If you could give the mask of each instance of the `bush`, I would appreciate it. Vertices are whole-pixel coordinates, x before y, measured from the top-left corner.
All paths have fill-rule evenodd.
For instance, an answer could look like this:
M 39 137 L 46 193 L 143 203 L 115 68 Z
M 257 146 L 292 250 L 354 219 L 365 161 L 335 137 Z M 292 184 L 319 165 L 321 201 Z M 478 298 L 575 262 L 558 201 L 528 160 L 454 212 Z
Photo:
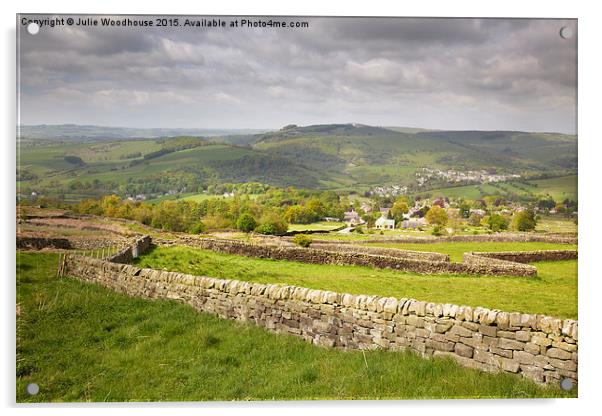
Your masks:
M 364 232 L 363 227 L 359 226 L 358 227 L 354 229 L 354 233 L 355 232 L 359 234 L 364 234 Z
M 537 222 L 533 211 L 529 210 L 525 210 L 516 213 L 513 218 L 513 227 L 518 231 L 530 231 L 534 230 Z
M 490 216 L 485 218 L 484 220 L 491 231 L 496 232 L 508 229 L 509 222 L 507 218 L 501 215 L 497 214 L 493 214 Z
M 434 227 L 432 231 L 432 235 L 437 236 L 441 236 L 443 233 L 443 227 L 439 225 L 434 226 Z
M 313 240 L 310 236 L 303 234 L 297 234 L 293 239 L 293 243 L 306 248 L 310 246 Z
M 288 224 L 276 214 L 269 214 L 261 218 L 260 225 L 255 228 L 255 232 L 266 235 L 283 235 L 287 232 L 288 228 Z
M 238 219 L 236 223 L 236 228 L 242 231 L 247 233 L 253 231 L 257 226 L 257 222 L 254 217 L 250 214 L 246 213 L 243 213 Z
M 188 232 L 192 234 L 200 234 L 204 232 L 205 232 L 205 225 L 201 222 L 200 221 L 195 223 L 189 228 Z

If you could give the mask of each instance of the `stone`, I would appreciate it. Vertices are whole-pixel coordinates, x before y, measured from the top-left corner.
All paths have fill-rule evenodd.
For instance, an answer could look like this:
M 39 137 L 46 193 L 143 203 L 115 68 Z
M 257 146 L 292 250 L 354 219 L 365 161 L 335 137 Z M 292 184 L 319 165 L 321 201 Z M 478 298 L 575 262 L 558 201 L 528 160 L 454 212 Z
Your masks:
M 577 345 L 564 342 L 560 341 L 553 341 L 552 343 L 552 347 L 561 349 L 569 352 L 573 352 L 577 351 Z
M 474 349 L 472 347 L 465 345 L 461 343 L 456 343 L 454 349 L 455 353 L 463 357 L 472 358 Z
M 575 362 L 568 360 L 562 360 L 549 357 L 549 363 L 556 368 L 561 369 L 572 371 L 576 371 L 577 369 L 577 365 Z
M 498 347 L 502 349 L 521 350 L 523 350 L 525 345 L 523 342 L 518 341 L 505 338 L 500 338 L 498 343 Z
M 473 356 L 474 360 L 478 361 L 479 362 L 491 365 L 498 365 L 499 361 L 497 360 L 501 360 L 501 358 L 497 359 L 492 353 L 476 349 L 475 348 Z
M 475 331 L 475 332 L 479 330 L 480 325 L 474 322 L 462 322 L 461 325 L 466 328 L 472 330 L 470 331 Z
M 561 349 L 557 348 L 550 348 L 547 352 L 546 356 L 553 358 L 555 358 L 565 360 L 570 360 L 571 358 L 571 353 Z
M 503 358 L 501 360 L 501 368 L 505 371 L 516 373 L 519 371 L 519 363 L 516 361 L 511 359 Z
M 484 325 L 480 325 L 478 329 L 480 333 L 484 334 L 484 335 L 492 337 L 496 337 L 497 329 L 496 327 L 492 326 Z
M 533 335 L 531 339 L 531 343 L 544 347 L 550 346 L 553 342 L 548 338 L 542 335 Z
M 521 320 L 521 314 L 517 312 L 514 312 L 509 314 L 509 325 L 512 327 L 516 327 L 520 326 Z
M 393 298 L 386 298 L 385 305 L 384 303 L 383 310 L 386 312 L 393 313 L 397 313 L 398 307 L 398 303 L 397 299 Z
M 528 341 L 525 345 L 524 351 L 529 353 L 532 354 L 539 354 L 541 350 L 541 348 L 539 345 L 529 342 Z
M 531 340 L 531 333 L 527 331 L 517 331 L 515 334 L 515 339 L 519 341 L 528 342 Z
M 426 339 L 425 343 L 426 347 L 431 348 L 435 350 L 442 351 L 447 351 L 449 352 L 454 351 L 454 343 L 452 342 L 441 342 L 430 339 Z
M 449 332 L 454 335 L 457 335 L 463 337 L 472 337 L 472 336 L 474 332 L 462 326 L 458 325 L 454 325 L 450 330 Z
M 522 364 L 531 365 L 534 363 L 534 355 L 530 353 L 522 351 L 514 351 L 513 354 L 513 358 L 518 362 Z
M 498 330 L 497 332 L 497 336 L 502 338 L 515 339 L 516 335 L 515 336 L 515 332 L 508 331 L 504 331 Z
M 453 323 L 449 322 L 444 324 L 443 323 L 435 325 L 435 332 L 440 333 L 445 333 L 452 327 Z
M 506 312 L 499 312 L 496 317 L 496 323 L 499 329 L 507 329 L 509 326 L 509 314 Z

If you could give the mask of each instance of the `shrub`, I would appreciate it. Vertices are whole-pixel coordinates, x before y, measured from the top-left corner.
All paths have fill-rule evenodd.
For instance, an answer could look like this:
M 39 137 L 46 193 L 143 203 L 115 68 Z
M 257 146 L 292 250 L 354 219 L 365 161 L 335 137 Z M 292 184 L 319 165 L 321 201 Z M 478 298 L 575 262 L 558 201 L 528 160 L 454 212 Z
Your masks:
M 200 221 L 199 221 L 195 223 L 189 228 L 188 232 L 192 234 L 200 234 L 204 232 L 205 232 L 205 225 Z
M 447 212 L 446 214 L 445 210 L 438 205 L 433 205 L 426 214 L 425 216 L 428 222 L 436 226 L 443 226 L 447 223 L 448 219 Z
M 303 234 L 297 234 L 293 239 L 293 243 L 306 248 L 310 246 L 313 240 L 310 236 Z
M 355 232 L 359 234 L 364 234 L 364 232 L 363 227 L 359 226 L 355 228 L 354 231 Z
M 266 235 L 284 235 L 288 229 L 288 224 L 281 218 L 276 214 L 267 214 L 260 220 L 260 225 L 255 228 L 255 232 Z
M 248 213 L 243 213 L 238 219 L 236 223 L 236 228 L 242 231 L 247 233 L 253 231 L 257 226 L 257 222 L 254 217 L 250 214 Z
M 437 236 L 441 236 L 443 233 L 443 227 L 439 225 L 435 225 L 437 226 L 434 226 L 432 231 L 432 235 Z
M 529 210 L 525 210 L 516 213 L 513 218 L 513 228 L 519 231 L 530 231 L 534 230 L 537 222 L 533 211 Z
M 497 214 L 492 214 L 490 217 L 485 217 L 484 221 L 486 221 L 486 225 L 490 228 L 491 231 L 496 232 L 508 229 L 509 222 L 507 218 L 501 215 Z

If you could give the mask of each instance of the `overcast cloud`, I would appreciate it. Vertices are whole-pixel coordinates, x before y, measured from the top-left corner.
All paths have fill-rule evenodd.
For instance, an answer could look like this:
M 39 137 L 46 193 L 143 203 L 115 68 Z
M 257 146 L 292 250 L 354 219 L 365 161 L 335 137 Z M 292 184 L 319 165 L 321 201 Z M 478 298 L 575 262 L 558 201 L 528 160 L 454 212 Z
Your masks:
M 576 20 L 349 18 L 295 18 L 291 20 L 309 21 L 309 28 L 288 29 L 260 28 L 161 28 L 43 27 L 37 35 L 31 35 L 20 25 L 20 120 L 22 124 L 49 124 L 68 123 L 131 127 L 278 128 L 291 123 L 302 125 L 324 123 L 354 122 L 382 126 L 409 126 L 445 129 L 498 129 L 576 133 L 576 84 L 577 44 L 575 35 L 567 40 L 559 36 L 560 27 L 569 26 L 577 33 Z

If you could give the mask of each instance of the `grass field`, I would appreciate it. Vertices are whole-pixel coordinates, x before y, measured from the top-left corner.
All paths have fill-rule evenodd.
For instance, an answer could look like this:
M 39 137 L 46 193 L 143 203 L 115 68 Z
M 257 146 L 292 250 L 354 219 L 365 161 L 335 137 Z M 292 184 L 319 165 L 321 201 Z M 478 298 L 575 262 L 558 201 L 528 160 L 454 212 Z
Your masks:
M 444 242 L 442 243 L 370 243 L 370 245 L 382 247 L 410 250 L 434 252 L 449 254 L 451 261 L 461 262 L 463 253 L 475 251 L 491 252 L 502 251 L 520 251 L 543 250 L 572 249 L 577 249 L 577 245 L 536 242 Z
M 19 253 L 17 257 L 17 301 L 20 306 L 20 314 L 17 319 L 17 402 L 110 401 L 265 400 L 340 399 L 377 399 L 531 397 L 575 397 L 577 392 L 564 392 L 556 388 L 544 388 L 510 374 L 490 374 L 463 368 L 448 359 L 423 359 L 409 352 L 349 352 L 315 347 L 295 337 L 270 333 L 253 325 L 223 320 L 197 312 L 188 306 L 171 301 L 151 301 L 122 295 L 97 285 L 86 284 L 73 279 L 55 277 L 56 254 Z M 37 396 L 25 395 L 25 386 L 32 381 L 41 387 Z
M 264 283 L 278 283 L 346 293 L 413 298 L 425 301 L 497 308 L 503 310 L 536 313 L 568 318 L 577 318 L 577 261 L 544 262 L 536 263 L 538 270 L 538 278 L 441 275 L 421 275 L 390 270 L 355 266 L 322 265 L 254 258 L 220 253 L 188 247 L 159 247 L 138 259 L 137 266 L 183 272 L 191 274 Z
M 488 195 L 501 195 L 506 196 L 510 195 L 538 197 L 548 194 L 553 197 L 556 202 L 562 202 L 565 198 L 577 200 L 577 175 L 571 175 L 554 178 L 529 181 L 529 183 L 506 182 L 491 184 L 471 185 L 434 189 L 420 193 L 423 195 L 428 194 L 435 196 L 443 196 L 452 198 L 479 199 Z
M 341 227 L 345 226 L 345 223 L 341 222 L 330 222 L 322 221 L 324 222 L 319 222 L 308 224 L 289 224 L 288 231 L 305 231 L 326 230 L 334 230 Z
M 573 220 L 565 218 L 558 216 L 542 216 L 538 222 L 535 230 L 538 232 L 559 233 L 578 233 L 578 227 Z

